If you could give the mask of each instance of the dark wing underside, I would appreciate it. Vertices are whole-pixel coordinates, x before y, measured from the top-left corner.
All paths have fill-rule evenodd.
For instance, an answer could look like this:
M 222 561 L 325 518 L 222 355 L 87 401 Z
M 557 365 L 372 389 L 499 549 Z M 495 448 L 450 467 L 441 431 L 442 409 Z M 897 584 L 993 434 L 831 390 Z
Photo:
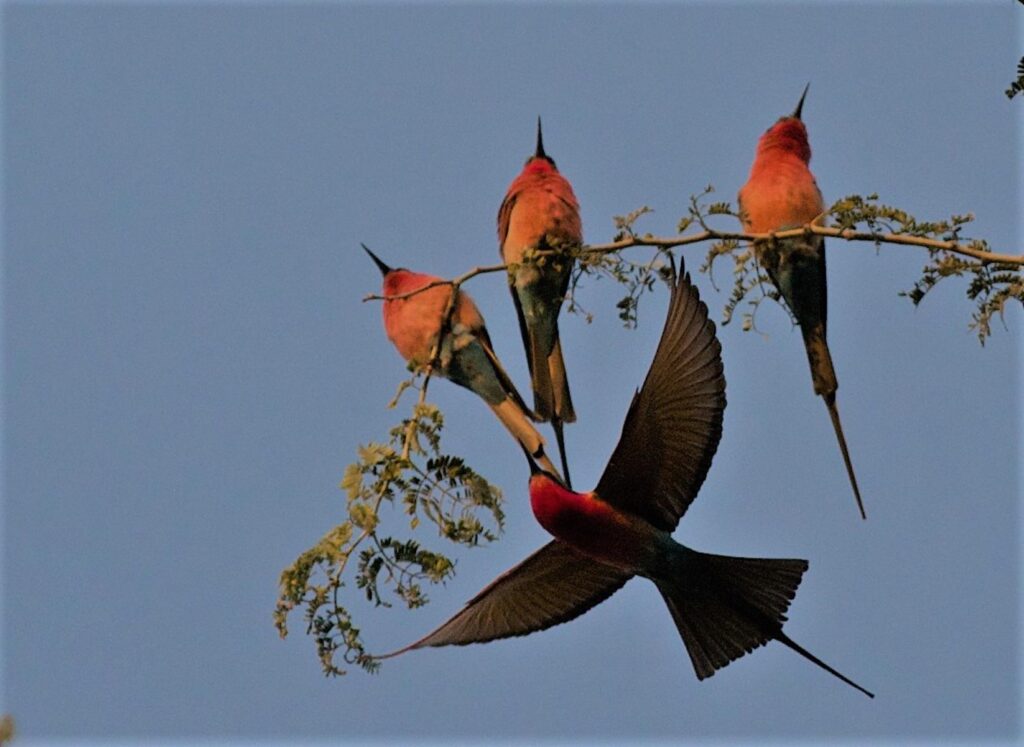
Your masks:
M 664 531 L 672 531 L 695 497 L 706 476 L 721 436 L 725 396 L 725 383 L 721 358 L 721 347 L 715 335 L 715 325 L 708 319 L 707 308 L 686 273 L 673 290 L 664 330 L 645 382 L 634 396 L 618 443 L 596 489 L 598 496 L 617 508 L 641 517 Z
M 567 545 L 557 540 L 549 543 L 516 566 L 502 574 L 466 604 L 462 610 L 424 638 L 397 651 L 374 658 L 383 659 L 417 648 L 478 643 L 536 632 L 573 619 L 608 598 L 632 577 L 630 573 L 599 563 L 579 554 Z

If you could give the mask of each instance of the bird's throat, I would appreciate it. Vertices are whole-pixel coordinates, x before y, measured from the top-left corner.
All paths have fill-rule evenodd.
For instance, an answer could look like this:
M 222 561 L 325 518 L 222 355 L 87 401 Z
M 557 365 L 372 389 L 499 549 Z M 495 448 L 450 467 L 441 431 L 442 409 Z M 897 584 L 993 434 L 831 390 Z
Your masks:
M 546 476 L 538 475 L 530 481 L 531 508 L 540 525 L 558 539 L 596 560 L 634 572 L 639 572 L 649 564 L 659 542 L 661 532 L 640 518 L 619 511 L 592 493 L 576 493 L 564 488 Z

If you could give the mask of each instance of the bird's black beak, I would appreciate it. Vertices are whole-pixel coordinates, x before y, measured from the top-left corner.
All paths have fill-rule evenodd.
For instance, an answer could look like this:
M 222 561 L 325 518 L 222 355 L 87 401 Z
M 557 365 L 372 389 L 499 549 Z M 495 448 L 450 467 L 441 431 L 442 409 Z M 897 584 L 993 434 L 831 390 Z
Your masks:
M 360 245 L 375 263 L 381 272 L 385 276 L 392 271 L 392 268 L 387 265 L 376 256 L 364 243 Z
M 801 119 L 802 110 L 807 92 L 809 88 L 809 82 L 805 87 L 805 88 L 799 101 L 792 115 L 791 116 L 799 120 Z
M 532 477 L 543 472 L 530 452 L 521 443 L 520 446 L 528 462 Z
M 541 117 L 538 115 L 537 128 L 537 137 L 536 148 L 534 156 L 536 158 L 548 158 L 545 152 L 543 144 Z

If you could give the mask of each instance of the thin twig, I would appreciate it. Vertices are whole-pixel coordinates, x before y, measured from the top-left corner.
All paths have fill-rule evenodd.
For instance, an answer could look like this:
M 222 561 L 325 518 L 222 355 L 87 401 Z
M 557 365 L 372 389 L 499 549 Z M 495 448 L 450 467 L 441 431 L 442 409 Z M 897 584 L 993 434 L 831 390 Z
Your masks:
M 897 233 L 876 234 L 872 232 L 809 224 L 801 227 L 770 233 L 755 233 L 723 231 L 708 229 L 692 234 L 669 237 L 631 236 L 609 243 L 581 247 L 580 254 L 606 254 L 633 247 L 644 246 L 671 248 L 712 240 L 763 241 L 817 235 L 853 241 L 879 242 L 901 245 L 907 245 L 947 251 L 974 258 L 984 263 L 995 263 L 1024 266 L 1024 255 L 1012 255 L 983 251 L 956 241 L 942 240 Z
M 449 285 L 453 286 L 456 293 L 460 285 L 478 275 L 499 272 L 507 270 L 507 265 L 501 263 L 500 265 L 480 266 L 474 268 L 453 279 L 440 279 L 431 282 L 414 290 L 401 294 L 385 296 L 376 294 L 368 294 L 362 299 L 364 302 L 374 300 L 401 300 L 418 294 L 435 287 Z M 545 256 L 556 252 L 537 252 L 537 256 Z
M 582 246 L 575 252 L 579 256 L 608 254 L 635 247 L 654 247 L 666 249 L 711 241 L 728 240 L 754 242 L 777 240 L 815 235 L 846 240 L 920 247 L 935 250 L 941 250 L 973 258 L 985 264 L 999 264 L 1024 266 L 1024 255 L 1013 255 L 985 251 L 954 240 L 943 240 L 898 233 L 879 233 L 819 225 L 816 220 L 804 226 L 770 233 L 754 233 L 716 230 L 708 228 L 692 234 L 664 237 L 631 235 L 614 242 Z M 364 302 L 374 300 L 383 301 L 405 299 L 435 287 L 448 285 L 453 287 L 453 297 L 446 312 L 445 321 L 450 321 L 451 312 L 459 286 L 478 275 L 507 271 L 508 266 L 503 264 L 476 267 L 452 279 L 439 279 L 409 292 L 389 296 L 370 294 L 363 298 Z M 563 252 L 552 250 L 542 250 L 535 253 L 537 258 L 562 254 Z

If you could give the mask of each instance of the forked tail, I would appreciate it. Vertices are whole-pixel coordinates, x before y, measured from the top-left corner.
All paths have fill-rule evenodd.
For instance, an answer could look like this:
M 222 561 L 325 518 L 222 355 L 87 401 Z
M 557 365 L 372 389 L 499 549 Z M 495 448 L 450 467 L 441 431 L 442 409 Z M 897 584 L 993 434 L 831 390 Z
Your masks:
M 777 640 L 854 688 L 873 698 L 873 694 L 837 671 L 792 641 L 782 630 L 787 611 L 808 565 L 805 560 L 741 558 L 708 554 L 687 550 L 680 560 L 675 579 L 655 581 L 668 606 L 691 659 L 698 679 L 705 679 L 735 660 L 772 640 Z

